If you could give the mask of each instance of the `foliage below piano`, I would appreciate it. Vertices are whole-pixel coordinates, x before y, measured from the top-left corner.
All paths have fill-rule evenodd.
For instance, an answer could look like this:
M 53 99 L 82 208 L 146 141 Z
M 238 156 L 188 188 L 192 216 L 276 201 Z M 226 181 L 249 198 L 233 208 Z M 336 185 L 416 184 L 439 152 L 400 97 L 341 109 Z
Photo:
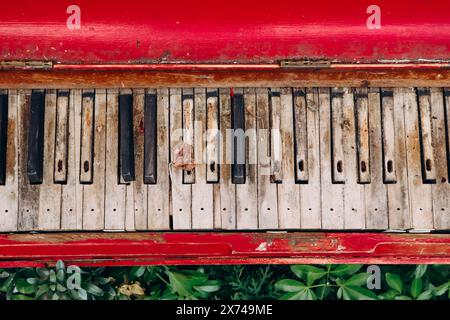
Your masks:
M 39 265 L 65 258 L 83 265 L 113 264 L 270 263 L 322 263 L 326 262 L 373 263 L 450 263 L 450 88 L 450 21 L 442 8 L 449 8 L 447 1 L 401 0 L 394 4 L 384 1 L 369 10 L 369 4 L 347 1 L 300 4 L 294 1 L 283 0 L 276 12 L 269 12 L 255 0 L 216 8 L 197 1 L 188 6 L 177 0 L 168 11 L 162 4 L 82 2 L 70 8 L 44 0 L 36 11 L 31 1 L 23 1 L 18 5 L 6 4 L 0 15 L 0 232 L 0 266 Z M 160 13 L 149 18 L 149 11 Z

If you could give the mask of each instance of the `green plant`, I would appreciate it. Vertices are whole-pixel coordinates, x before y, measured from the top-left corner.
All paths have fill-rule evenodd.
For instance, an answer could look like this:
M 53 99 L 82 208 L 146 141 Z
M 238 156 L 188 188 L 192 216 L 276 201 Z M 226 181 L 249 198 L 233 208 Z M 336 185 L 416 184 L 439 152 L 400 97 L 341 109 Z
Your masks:
M 367 284 L 371 279 L 366 266 L 358 265 L 299 265 L 285 266 L 281 265 L 187 266 L 147 266 L 100 268 L 80 268 L 76 266 L 66 266 L 60 260 L 55 267 L 42 268 L 0 269 L 0 299 L 82 299 L 86 300 L 103 299 L 129 300 L 195 299 L 232 299 L 236 300 L 257 299 L 391 299 L 399 300 L 410 299 L 426 300 L 431 299 L 450 299 L 450 266 L 440 265 L 381 266 L 379 270 L 380 278 L 378 289 L 369 289 Z
M 6 299 L 17 300 L 32 300 L 36 299 L 49 300 L 66 300 L 73 299 L 78 300 L 113 299 L 116 293 L 110 284 L 112 279 L 101 277 L 102 269 L 97 269 L 89 273 L 83 272 L 78 266 L 70 266 L 66 267 L 62 261 L 58 261 L 55 268 L 34 268 L 20 269 L 15 272 L 10 272 L 4 269 L 0 273 L 0 277 L 4 279 L 1 284 L 0 289 L 5 295 Z
M 332 265 L 324 266 L 294 265 L 289 268 L 297 279 L 281 279 L 274 285 L 282 294 L 279 299 L 286 300 L 305 300 L 328 299 L 361 300 L 391 299 L 402 300 L 426 300 L 443 297 L 446 292 L 450 298 L 449 266 L 433 266 L 429 267 L 425 265 L 397 267 L 386 267 L 381 289 L 373 290 L 368 289 L 368 281 L 371 274 L 363 270 L 363 265 Z M 399 269 L 406 269 L 401 273 Z

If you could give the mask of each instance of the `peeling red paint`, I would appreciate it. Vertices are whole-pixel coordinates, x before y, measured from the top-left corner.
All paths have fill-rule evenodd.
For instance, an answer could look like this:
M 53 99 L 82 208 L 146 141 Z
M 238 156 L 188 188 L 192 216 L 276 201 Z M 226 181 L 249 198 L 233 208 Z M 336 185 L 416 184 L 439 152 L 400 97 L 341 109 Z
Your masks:
M 436 234 L 419 235 L 415 234 L 299 232 L 279 233 L 253 232 L 231 233 L 169 232 L 165 233 L 61 233 L 0 235 L 0 267 L 29 266 L 36 266 L 49 263 L 53 264 L 59 259 L 85 266 L 137 265 L 142 264 L 226 264 L 241 263 L 252 264 L 267 263 L 274 264 L 307 263 L 373 263 L 396 264 L 422 263 L 426 264 L 437 263 L 450 264 L 450 235 Z

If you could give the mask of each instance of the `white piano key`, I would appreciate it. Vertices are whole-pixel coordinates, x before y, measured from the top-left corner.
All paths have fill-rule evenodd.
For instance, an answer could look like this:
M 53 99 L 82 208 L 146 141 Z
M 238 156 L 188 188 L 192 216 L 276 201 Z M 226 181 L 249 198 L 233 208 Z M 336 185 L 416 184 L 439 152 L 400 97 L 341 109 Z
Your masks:
M 104 228 L 105 182 L 105 169 L 106 131 L 106 116 L 107 112 L 106 101 L 106 89 L 97 89 L 95 92 L 95 107 L 94 122 L 95 124 L 93 129 L 95 144 L 94 142 L 92 168 L 93 177 L 92 182 L 93 183 L 84 185 L 83 190 L 83 229 L 88 230 L 100 230 Z M 83 157 L 81 161 L 87 161 Z M 84 164 L 82 164 L 82 171 L 83 169 Z
M 282 174 L 283 178 L 282 183 L 277 184 L 278 190 L 278 208 L 280 228 L 287 229 L 294 229 L 300 227 L 300 209 L 299 211 L 300 198 L 299 185 L 295 183 L 294 162 L 294 133 L 293 110 L 293 102 L 292 89 L 288 88 L 281 88 L 281 107 L 280 132 L 282 143 Z
M 245 148 L 246 175 L 245 184 L 236 184 L 236 205 L 237 227 L 239 229 L 258 229 L 258 208 L 257 204 L 258 200 L 257 179 L 257 156 L 256 109 L 256 93 L 254 88 L 249 89 L 244 89 L 245 126 L 246 143 Z
M 257 136 L 258 144 L 257 148 L 258 156 L 258 167 L 257 171 L 258 175 L 258 211 L 259 229 L 278 229 L 277 185 L 271 182 L 271 169 L 270 146 L 270 123 L 269 92 L 267 88 L 256 88 L 257 102 L 257 106 L 256 110 L 257 114 Z
M 345 167 L 344 163 L 343 142 L 343 134 L 342 132 L 344 124 L 343 121 L 343 90 L 340 88 L 332 88 L 331 93 L 331 129 L 332 137 L 331 135 L 332 153 L 332 167 L 333 183 L 345 183 Z
M 295 133 L 294 131 L 295 139 L 295 174 L 296 182 L 304 183 L 308 183 L 308 171 L 309 167 L 308 162 L 308 127 L 309 123 L 307 118 L 306 95 L 305 89 L 295 88 L 294 91 L 294 123 Z
M 183 132 L 182 127 L 183 119 L 182 96 L 181 89 L 170 89 L 170 95 L 169 99 L 170 107 L 170 137 L 171 159 L 171 168 L 170 166 L 172 183 L 171 185 L 173 226 L 174 229 L 190 229 L 192 225 L 191 200 L 191 184 L 183 184 L 183 169 L 174 165 L 177 163 L 184 157 L 184 153 L 179 150 L 184 149 L 183 140 Z
M 393 169 L 391 172 L 395 172 L 395 183 L 387 183 L 389 217 L 389 229 L 406 229 L 411 227 L 410 206 L 408 184 L 407 158 L 406 143 L 405 118 L 403 94 L 401 90 L 384 89 L 381 91 L 382 99 L 382 112 L 392 109 L 392 112 L 388 111 L 390 116 L 392 114 L 393 121 L 392 127 L 393 137 L 393 142 L 387 142 L 392 144 L 392 157 L 386 157 L 386 148 L 384 152 L 385 173 L 387 168 L 387 172 L 390 173 L 388 160 L 393 159 L 391 165 Z
M 168 163 L 169 165 L 169 90 L 166 88 L 157 89 L 157 169 L 157 177 L 156 184 L 147 184 L 148 202 L 148 229 L 153 230 L 167 230 L 170 226 L 170 211 L 169 205 L 170 201 L 169 197 L 170 193 L 170 177 Z M 154 93 L 154 89 L 148 89 L 146 93 Z
M 321 229 L 321 203 L 320 199 L 321 189 L 320 166 L 320 155 L 319 114 L 319 96 L 317 88 L 306 88 L 306 107 L 307 129 L 307 161 L 308 183 L 300 184 L 300 198 L 301 228 L 306 229 Z
M 414 88 L 398 89 L 403 96 L 404 102 L 406 143 L 407 157 L 407 163 L 410 209 L 412 220 L 412 227 L 417 230 L 428 230 L 433 228 L 433 217 L 431 184 L 424 184 L 422 179 L 419 131 L 419 121 L 417 97 Z
M 212 229 L 214 226 L 213 184 L 208 184 L 206 176 L 207 172 L 206 165 L 206 132 L 207 122 L 206 89 L 202 88 L 199 88 L 194 90 L 194 97 L 195 101 L 193 142 L 194 144 L 194 161 L 196 165 L 195 174 L 195 182 L 192 186 L 192 229 Z
M 331 117 L 331 109 L 330 88 L 319 88 L 319 106 L 320 128 L 320 143 L 321 185 L 322 219 L 322 229 L 340 229 L 344 228 L 344 222 L 343 185 L 333 183 L 332 171 L 333 165 L 332 156 L 331 133 L 330 121 Z
M 357 147 L 356 145 L 358 164 L 358 183 L 370 183 L 371 179 L 370 149 L 369 147 L 370 143 L 369 134 L 369 123 L 368 102 L 367 89 L 357 89 L 355 93 L 355 105 L 356 125 Z
M 17 146 L 20 148 L 19 155 L 19 170 L 18 174 L 19 180 L 19 195 L 18 200 L 19 204 L 18 223 L 18 229 L 24 231 L 37 230 L 38 226 L 39 204 L 39 185 L 30 185 L 27 173 L 27 162 L 28 128 L 31 94 L 31 90 L 18 90 L 18 96 L 19 110 L 18 115 L 19 131 L 18 142 Z
M 105 229 L 110 230 L 125 230 L 125 207 L 126 185 L 119 183 L 119 172 L 118 168 L 119 164 L 119 152 L 118 148 L 119 144 L 119 104 L 118 97 L 119 93 L 117 89 L 108 89 L 106 99 L 106 143 L 105 182 Z
M 430 90 L 423 88 L 418 88 L 417 90 L 419 110 L 419 118 L 421 151 L 423 182 L 435 182 L 436 177 L 435 172 L 435 166 L 433 146 L 432 142 L 431 121 L 431 111 Z
M 394 104 L 393 91 L 389 89 L 382 89 L 381 93 L 382 103 L 381 107 L 382 109 L 382 126 L 383 142 L 382 140 L 383 148 L 383 165 L 384 183 L 397 183 L 396 173 L 397 163 L 395 163 L 396 155 L 396 138 L 395 118 L 394 116 L 396 112 L 403 114 L 403 106 L 399 106 L 400 109 L 394 109 Z
M 206 116 L 207 117 L 206 124 L 207 128 L 206 133 L 206 178 L 208 182 L 213 183 L 219 182 L 219 135 L 220 133 L 218 125 L 219 121 L 219 98 L 219 94 L 218 89 L 212 89 L 208 88 L 206 91 L 206 101 L 207 105 Z
M 134 202 L 134 212 L 127 211 L 126 218 L 126 225 L 125 223 L 126 230 L 145 230 L 147 227 L 148 216 L 147 215 L 147 208 L 148 204 L 147 193 L 148 189 L 144 183 L 144 174 L 143 176 L 144 168 L 144 113 L 145 89 L 133 89 L 133 105 L 134 155 L 135 159 L 134 163 L 136 172 L 135 181 L 132 182 L 133 186 Z
M 270 88 L 270 126 L 271 130 L 270 135 L 271 157 L 271 176 L 272 182 L 281 182 L 283 178 L 282 161 L 282 142 L 280 134 L 281 122 L 281 101 L 280 88 Z
M 81 136 L 81 120 L 82 98 L 82 93 L 80 89 L 73 89 L 70 94 L 70 101 L 68 131 L 67 180 L 65 184 L 62 184 L 61 211 L 61 228 L 64 230 L 78 230 L 82 229 L 82 222 L 83 216 L 82 205 L 83 185 L 79 183 L 80 171 Z
M 18 91 L 16 90 L 8 90 L 8 106 L 6 159 L 5 184 L 0 187 L 0 232 L 17 231 L 18 225 L 18 203 L 19 187 L 18 183 L 19 179 L 18 174 L 19 165 L 18 161 L 19 155 L 19 143 L 18 139 L 19 131 L 18 111 L 20 103 Z
M 370 183 L 365 185 L 364 184 L 365 194 L 366 218 L 366 229 L 388 229 L 387 185 L 383 183 L 383 164 L 382 144 L 381 115 L 380 90 L 377 88 L 370 88 L 368 94 L 368 108 L 369 142 L 370 150 L 369 154 L 370 158 Z M 394 189 L 397 186 L 393 185 Z
M 184 163 L 193 163 L 194 141 L 194 93 L 193 89 L 189 88 L 187 89 L 182 89 L 182 97 L 183 133 L 183 144 L 185 148 L 183 152 L 184 159 Z M 191 170 L 183 170 L 183 183 L 187 184 L 191 184 L 195 183 L 195 167 Z
M 450 229 L 450 185 L 448 181 L 448 169 L 447 152 L 449 150 L 446 137 L 446 124 L 449 118 L 449 111 L 448 107 L 449 97 L 446 93 L 444 98 L 442 88 L 430 88 L 431 99 L 432 139 L 433 145 L 436 180 L 436 184 L 432 184 L 433 207 L 434 228 L 440 230 L 446 230 Z M 445 98 L 446 105 L 444 102 Z
M 220 151 L 220 198 L 221 224 L 222 229 L 236 229 L 236 221 L 235 184 L 232 183 L 231 165 L 232 161 L 232 151 L 231 149 L 233 136 L 231 130 L 231 104 L 230 89 L 219 89 L 220 128 L 222 140 Z
M 46 90 L 45 101 L 45 112 L 44 135 L 44 156 L 43 181 L 40 187 L 39 211 L 38 226 L 39 230 L 56 230 L 60 229 L 61 219 L 61 184 L 54 184 L 54 169 L 56 126 L 57 100 L 57 91 L 52 89 L 53 90 Z
M 343 162 L 345 175 L 344 176 L 345 181 L 344 188 L 344 229 L 365 229 L 364 185 L 358 183 L 358 171 L 356 139 L 356 133 L 354 97 L 351 88 L 345 88 L 344 91 L 342 109 L 342 119 L 343 123 L 342 132 L 342 145 L 344 160 Z
M 94 151 L 94 127 L 96 126 L 95 121 L 95 103 L 94 90 L 83 90 L 82 97 L 82 112 L 81 133 L 80 176 L 80 183 L 92 183 L 93 177 L 93 171 L 94 163 L 93 165 Z
M 69 90 L 59 90 L 57 94 L 56 113 L 56 137 L 55 146 L 54 169 L 54 183 L 66 183 L 67 179 L 67 169 L 68 161 L 67 157 L 68 147 L 68 132 L 69 110 Z

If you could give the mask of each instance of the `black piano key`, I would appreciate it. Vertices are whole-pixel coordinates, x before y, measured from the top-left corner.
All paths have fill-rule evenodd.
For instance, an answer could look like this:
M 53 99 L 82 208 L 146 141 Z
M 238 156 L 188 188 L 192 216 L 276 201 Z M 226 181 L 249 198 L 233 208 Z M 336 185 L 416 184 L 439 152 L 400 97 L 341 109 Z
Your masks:
M 144 124 L 144 184 L 157 184 L 157 95 L 154 93 L 150 94 L 146 94 L 145 97 Z
M 129 182 L 135 180 L 134 160 L 134 150 L 133 127 L 133 113 L 132 109 L 133 105 L 133 98 L 131 94 L 124 94 L 119 96 L 119 138 L 120 174 L 124 182 Z
M 28 178 L 31 184 L 38 184 L 42 183 L 43 175 L 43 158 L 44 136 L 45 101 L 45 95 L 44 91 L 32 90 L 29 116 L 28 139 L 27 171 Z
M 6 181 L 6 160 L 7 142 L 8 108 L 8 96 L 5 94 L 0 94 L 0 185 L 4 185 Z
M 233 138 L 233 153 L 232 176 L 232 183 L 237 184 L 245 184 L 246 177 L 245 156 L 245 118 L 244 97 L 242 92 L 235 90 L 232 100 L 232 123 L 234 135 Z

